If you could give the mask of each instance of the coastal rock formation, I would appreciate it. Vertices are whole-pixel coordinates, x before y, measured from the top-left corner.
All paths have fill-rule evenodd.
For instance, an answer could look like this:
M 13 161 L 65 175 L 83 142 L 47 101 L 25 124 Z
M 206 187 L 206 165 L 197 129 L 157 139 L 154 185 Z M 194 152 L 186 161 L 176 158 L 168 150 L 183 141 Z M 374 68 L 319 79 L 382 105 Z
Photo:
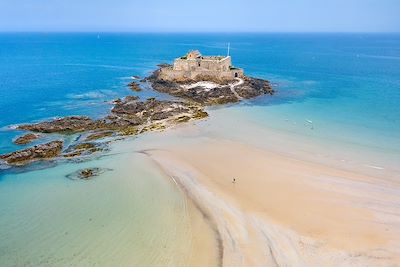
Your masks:
M 243 83 L 236 86 L 235 90 L 239 96 L 245 99 L 248 99 L 256 97 L 265 94 L 273 95 L 274 91 L 268 81 L 261 79 L 250 77 L 245 76 L 244 78 L 243 76 Z
M 98 127 L 94 121 L 88 117 L 84 116 L 68 116 L 70 117 L 59 118 L 49 121 L 32 124 L 21 125 L 16 128 L 19 130 L 26 130 L 35 132 L 50 133 L 66 133 L 64 134 L 80 132 L 95 129 Z
M 109 136 L 118 135 L 135 135 L 149 131 L 162 130 L 177 124 L 204 118 L 209 115 L 204 110 L 204 105 L 209 105 L 233 103 L 266 94 L 273 94 L 274 92 L 268 81 L 245 76 L 242 69 L 232 67 L 230 57 L 210 56 L 203 56 L 195 51 L 190 53 L 185 57 L 176 60 L 173 67 L 167 64 L 159 65 L 159 69 L 140 82 L 149 82 L 154 90 L 189 100 L 185 102 L 177 101 L 158 100 L 152 97 L 142 102 L 137 96 L 127 96 L 122 99 L 115 99 L 110 114 L 103 118 L 95 120 L 85 116 L 72 116 L 31 124 L 20 125 L 16 129 L 40 133 L 49 133 L 72 134 L 83 132 L 92 132 L 85 139 L 87 143 L 73 144 L 61 155 L 62 141 L 54 141 L 27 149 L 0 156 L 3 161 L 10 164 L 27 162 L 35 160 L 60 156 L 67 158 L 88 155 L 103 149 L 99 144 L 87 142 Z M 37 138 L 36 134 L 30 133 L 15 140 L 16 143 L 25 144 Z M 140 85 L 134 81 L 128 85 L 134 91 L 140 91 Z
M 61 153 L 63 145 L 62 141 L 56 140 L 58 141 L 52 141 L 44 144 L 40 144 L 26 149 L 13 152 L 8 154 L 0 155 L 0 159 L 11 165 L 20 165 L 29 162 L 38 160 L 49 159 L 59 156 Z
M 112 113 L 117 114 L 120 116 L 126 115 L 133 116 L 137 117 L 139 121 L 150 119 L 155 120 L 162 120 L 179 114 L 184 113 L 190 112 L 190 106 L 184 103 L 177 102 L 171 101 L 161 101 L 154 98 L 149 98 L 144 102 L 138 101 L 137 97 L 126 97 L 124 101 L 116 104 L 112 110 Z
M 109 137 L 113 135 L 113 132 L 111 131 L 105 131 L 103 132 L 98 132 L 90 134 L 87 137 L 86 135 L 85 141 L 92 141 L 100 139 L 107 137 Z
M 85 170 L 81 170 L 79 173 L 79 178 L 84 179 L 88 179 L 92 177 L 93 175 L 94 177 L 95 170 L 93 169 L 83 169 Z
M 30 133 L 21 136 L 14 140 L 14 143 L 20 145 L 24 145 L 30 143 L 35 140 L 39 138 L 40 136 L 41 135 Z
M 114 102 L 114 106 L 109 115 L 104 118 L 98 120 L 94 120 L 85 116 L 71 116 L 38 123 L 21 125 L 16 128 L 20 130 L 28 130 L 34 132 L 71 134 L 86 131 L 103 131 L 91 136 L 91 139 L 103 136 L 110 136 L 114 132 L 126 133 L 129 127 L 143 126 L 147 126 L 156 121 L 158 122 L 162 121 L 165 125 L 170 123 L 174 117 L 185 115 L 194 119 L 199 119 L 198 113 L 203 111 L 202 107 L 195 105 L 191 105 L 187 103 L 175 101 L 162 101 L 151 98 L 141 102 L 138 97 L 132 96 L 126 96 L 123 100 L 119 99 Z
M 82 169 L 70 174 L 66 175 L 67 178 L 73 180 L 89 180 L 96 176 L 98 176 L 103 173 L 107 171 L 111 171 L 113 169 L 108 169 L 95 167 L 93 168 L 88 168 Z
M 232 103 L 238 102 L 242 99 L 248 99 L 267 94 L 273 94 L 274 92 L 269 82 L 265 80 L 244 76 L 244 75 L 240 78 L 235 78 L 230 80 L 198 75 L 195 79 L 165 79 L 165 74 L 161 75 L 163 68 L 170 68 L 170 66 L 164 66 L 155 71 L 148 78 L 144 79 L 149 82 L 154 90 L 174 96 L 183 98 L 204 105 L 208 105 Z
M 123 99 L 116 100 L 110 114 L 102 119 L 94 120 L 85 116 L 72 116 L 31 124 L 25 124 L 17 127 L 18 130 L 27 130 L 32 132 L 49 133 L 71 134 L 88 131 L 93 132 L 86 137 L 86 141 L 96 140 L 107 136 L 118 135 L 134 135 L 149 131 L 163 130 L 174 125 L 192 120 L 202 119 L 208 116 L 201 106 L 177 101 L 162 101 L 151 98 L 141 102 L 138 97 L 132 96 L 128 96 Z M 8 164 L 22 164 L 37 160 L 53 158 L 61 156 L 65 158 L 69 158 L 89 155 L 95 152 L 103 150 L 102 144 L 86 142 L 72 145 L 61 154 L 62 146 L 62 141 L 54 141 L 48 143 L 35 146 L 34 147 L 0 156 L 1 159 Z M 37 135 L 31 133 L 26 135 L 26 139 L 32 138 Z
M 95 143 L 80 143 L 78 144 L 73 145 L 69 147 L 68 147 L 62 157 L 69 158 L 80 156 L 93 154 L 94 152 L 101 151 L 102 149 L 100 145 Z
M 134 82 L 129 83 L 128 85 L 132 91 L 138 92 L 141 91 L 141 88 L 138 83 L 137 83 L 133 81 Z

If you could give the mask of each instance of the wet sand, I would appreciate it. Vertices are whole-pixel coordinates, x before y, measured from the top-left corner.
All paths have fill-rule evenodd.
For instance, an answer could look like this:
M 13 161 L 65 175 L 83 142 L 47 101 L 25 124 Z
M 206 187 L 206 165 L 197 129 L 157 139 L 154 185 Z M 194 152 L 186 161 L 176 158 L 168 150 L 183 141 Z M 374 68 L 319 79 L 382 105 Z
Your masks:
M 223 266 L 398 266 L 400 262 L 400 185 L 391 179 L 386 181 L 379 177 L 342 169 L 328 165 L 278 153 L 246 143 L 229 140 L 220 136 L 216 136 L 193 126 L 184 126 L 165 133 L 155 134 L 142 142 L 136 143 L 135 149 L 147 155 L 158 164 L 161 170 L 177 183 L 194 202 L 216 229 L 216 238 L 220 240 L 220 255 Z

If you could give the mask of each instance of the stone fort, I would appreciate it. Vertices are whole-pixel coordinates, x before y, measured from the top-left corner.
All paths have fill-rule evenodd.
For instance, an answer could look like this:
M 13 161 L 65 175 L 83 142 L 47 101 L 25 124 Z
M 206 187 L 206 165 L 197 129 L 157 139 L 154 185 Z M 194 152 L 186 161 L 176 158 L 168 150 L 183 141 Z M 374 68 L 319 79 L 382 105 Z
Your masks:
M 231 80 L 237 77 L 243 77 L 243 69 L 232 67 L 231 56 L 204 56 L 197 50 L 191 51 L 185 56 L 175 59 L 173 66 L 161 68 L 160 78 L 168 80 L 204 80 L 208 79 L 217 80 Z

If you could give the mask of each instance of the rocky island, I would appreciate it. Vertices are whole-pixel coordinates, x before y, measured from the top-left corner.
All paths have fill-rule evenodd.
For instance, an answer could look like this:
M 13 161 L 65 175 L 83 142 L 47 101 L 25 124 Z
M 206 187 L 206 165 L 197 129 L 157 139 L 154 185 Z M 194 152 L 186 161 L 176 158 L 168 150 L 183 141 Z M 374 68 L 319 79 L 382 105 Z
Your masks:
M 113 100 L 113 106 L 108 116 L 98 119 L 94 119 L 84 116 L 70 116 L 37 123 L 18 125 L 16 129 L 31 132 L 15 140 L 18 144 L 26 144 L 39 137 L 38 133 L 74 134 L 79 133 L 86 134 L 85 140 L 64 148 L 63 141 L 57 140 L 13 152 L 0 156 L 0 160 L 10 165 L 23 165 L 32 161 L 57 158 L 70 158 L 87 155 L 103 150 L 103 146 L 96 140 L 114 136 L 136 135 L 147 131 L 162 130 L 177 124 L 204 118 L 209 115 L 204 110 L 205 106 L 238 102 L 243 99 L 248 99 L 267 94 L 272 95 L 274 91 L 268 81 L 256 78 L 245 76 L 243 70 L 232 66 L 231 56 L 203 56 L 197 51 L 191 51 L 185 56 L 176 59 L 173 65 L 163 64 L 148 77 L 139 82 L 133 82 L 128 85 L 134 92 L 139 92 L 144 83 L 150 84 L 153 89 L 182 99 L 183 100 L 159 100 L 152 98 L 142 101 L 136 96 L 127 96 L 122 99 Z
M 230 56 L 223 57 L 221 56 L 202 56 L 199 51 L 191 51 L 186 56 L 176 59 L 173 65 L 164 64 L 159 65 L 159 69 L 155 71 L 148 77 L 143 80 L 149 82 L 154 90 L 192 101 L 204 105 L 210 105 L 232 103 L 266 94 L 273 94 L 274 92 L 268 81 L 256 78 L 245 76 L 242 69 L 233 67 Z

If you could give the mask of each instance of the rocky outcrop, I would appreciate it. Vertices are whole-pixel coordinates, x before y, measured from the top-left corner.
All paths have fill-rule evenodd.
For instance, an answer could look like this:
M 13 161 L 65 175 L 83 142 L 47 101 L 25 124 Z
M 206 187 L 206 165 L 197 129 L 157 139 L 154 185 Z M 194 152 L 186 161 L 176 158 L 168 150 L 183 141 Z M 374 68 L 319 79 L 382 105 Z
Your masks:
M 234 85 L 237 81 L 236 79 L 232 80 L 220 80 L 210 77 L 205 77 L 199 76 L 194 79 L 177 80 L 165 79 L 160 75 L 162 72 L 162 68 L 170 68 L 170 66 L 164 66 L 154 72 L 148 78 L 144 79 L 149 82 L 154 90 L 174 96 L 184 98 L 188 100 L 196 102 L 203 105 L 209 105 L 233 103 L 240 101 L 241 98 L 248 99 L 267 94 L 273 94 L 274 92 L 268 81 L 250 77 L 243 77 L 243 82 L 239 85 Z M 190 86 L 199 82 L 209 82 L 218 85 L 213 88 L 206 88 L 203 86 Z M 238 94 L 237 96 L 232 89 L 232 85 Z
M 99 151 L 102 151 L 102 149 L 100 145 L 95 143 L 77 143 L 79 144 L 72 145 L 66 149 L 65 154 L 64 152 L 63 157 L 68 158 L 76 157 L 78 156 L 89 155 Z
M 141 91 L 141 88 L 139 84 L 133 81 L 134 82 L 129 83 L 128 85 L 131 90 L 137 92 Z
M 70 174 L 66 175 L 67 178 L 73 180 L 89 180 L 107 171 L 111 171 L 113 169 L 108 169 L 93 167 L 95 168 L 87 168 L 79 170 Z
M 106 131 L 102 132 L 98 132 L 90 134 L 86 136 L 85 141 L 92 141 L 100 139 L 107 137 L 109 137 L 113 135 L 113 132 L 111 131 Z
M 94 169 L 84 169 L 79 172 L 79 177 L 80 179 L 84 179 L 86 180 L 94 176 L 95 175 L 95 171 L 97 170 Z
M 30 143 L 35 140 L 39 138 L 40 136 L 41 135 L 31 133 L 27 133 L 29 134 L 26 134 L 17 138 L 13 141 L 14 143 L 20 145 L 24 145 Z
M 134 135 L 149 131 L 163 130 L 176 124 L 192 120 L 204 118 L 208 115 L 201 106 L 177 101 L 162 101 L 151 98 L 141 102 L 138 97 L 128 96 L 123 99 L 114 100 L 114 106 L 109 115 L 101 119 L 96 120 L 83 116 L 72 116 L 31 124 L 20 125 L 16 128 L 19 130 L 27 130 L 32 132 L 49 133 L 71 134 L 89 131 L 93 133 L 85 138 L 87 141 L 99 139 L 107 136 L 118 135 Z M 103 150 L 103 147 L 97 143 L 86 142 L 72 145 L 61 154 L 62 146 L 62 141 L 55 141 L 39 145 L 23 150 L 0 156 L 0 159 L 9 164 L 22 164 L 37 160 L 57 157 L 70 158 L 89 155 L 95 152 Z M 26 135 L 26 139 L 33 138 L 34 134 L 31 133 Z
M 70 117 L 59 118 L 49 121 L 32 124 L 21 125 L 16 128 L 19 130 L 26 130 L 35 132 L 50 133 L 73 133 L 96 129 L 100 127 L 93 120 L 88 117 L 84 116 L 68 116 Z
M 0 155 L 0 159 L 1 159 L 7 163 L 13 165 L 19 165 L 34 161 L 46 159 L 50 159 L 56 157 L 60 155 L 63 147 L 63 142 L 58 140 L 59 141 L 53 141 L 43 144 L 36 145 L 30 148 L 13 152 L 8 154 Z
M 92 132 L 83 140 L 87 142 L 70 145 L 61 155 L 63 141 L 54 141 L 4 155 L 0 155 L 0 159 L 9 164 L 22 164 L 32 161 L 57 157 L 69 158 L 88 155 L 104 149 L 98 142 L 93 143 L 88 142 L 110 136 L 119 135 L 135 135 L 149 131 L 163 130 L 176 124 L 205 118 L 209 115 L 203 109 L 203 105 L 210 105 L 232 103 L 266 94 L 273 94 L 274 92 L 268 81 L 249 77 L 227 81 L 216 80 L 209 77 L 197 77 L 196 80 L 172 81 L 160 78 L 159 74 L 162 68 L 170 68 L 170 65 L 160 65 L 160 69 L 156 70 L 153 74 L 140 82 L 149 82 L 155 90 L 188 100 L 187 102 L 159 100 L 152 98 L 142 101 L 137 96 L 129 96 L 113 101 L 114 105 L 109 115 L 103 118 L 95 120 L 85 116 L 72 116 L 36 123 L 17 126 L 17 130 L 25 130 L 38 133 L 49 133 L 72 134 L 83 132 Z M 29 133 L 15 140 L 16 143 L 25 144 L 37 138 L 37 134 Z M 133 82 L 128 85 L 135 91 L 140 90 L 139 83 Z
M 243 80 L 243 84 L 236 86 L 235 89 L 239 96 L 243 98 L 248 99 L 252 98 L 265 94 L 273 95 L 274 91 L 268 81 L 256 78 L 248 77 L 244 77 Z
M 71 116 L 38 123 L 21 125 L 16 128 L 20 130 L 28 130 L 33 132 L 70 134 L 87 131 L 106 131 L 108 136 L 115 132 L 121 132 L 126 133 L 127 128 L 132 127 L 145 126 L 154 122 L 164 121 L 167 125 L 169 123 L 165 121 L 180 115 L 186 115 L 194 119 L 198 119 L 194 117 L 196 113 L 203 110 L 201 106 L 193 105 L 187 103 L 175 101 L 162 101 L 151 98 L 141 102 L 138 97 L 132 96 L 127 96 L 122 100 L 120 99 L 116 100 L 110 114 L 104 118 L 98 120 L 94 120 L 88 117 L 82 116 Z M 103 135 L 99 132 L 97 135 L 93 135 L 89 138 L 95 138 Z
M 133 116 L 137 117 L 139 121 L 148 120 L 146 119 L 159 120 L 166 119 L 172 116 L 182 113 L 191 112 L 189 105 L 181 102 L 169 101 L 161 101 L 154 98 L 149 98 L 144 102 L 138 101 L 138 99 L 134 97 L 127 97 L 123 102 L 117 103 L 111 111 L 111 112 L 120 116 L 126 115 Z M 198 109 L 199 107 L 195 108 Z

